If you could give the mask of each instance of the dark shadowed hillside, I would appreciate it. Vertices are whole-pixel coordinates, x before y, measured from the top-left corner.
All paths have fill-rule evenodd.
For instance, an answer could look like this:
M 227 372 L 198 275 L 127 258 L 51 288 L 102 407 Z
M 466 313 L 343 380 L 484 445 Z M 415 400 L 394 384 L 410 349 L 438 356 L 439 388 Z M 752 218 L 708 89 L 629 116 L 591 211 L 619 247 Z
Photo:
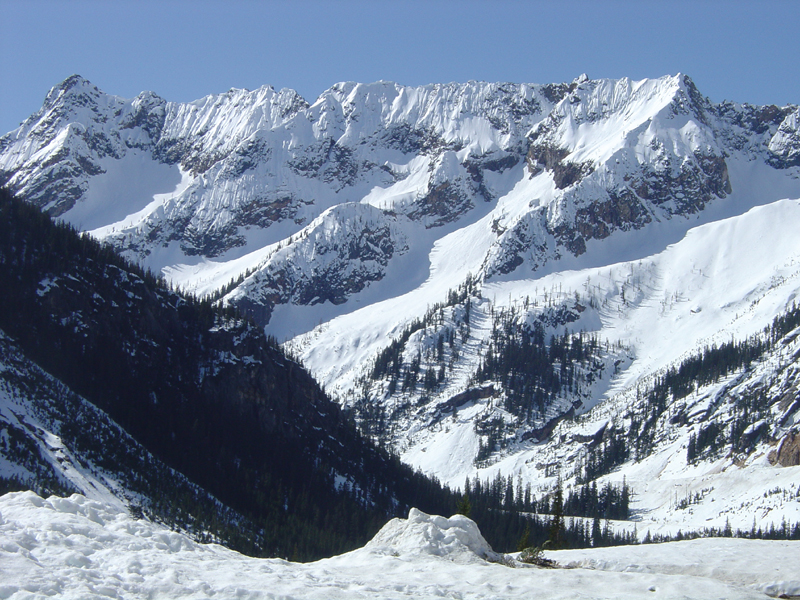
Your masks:
M 33 361 L 110 415 L 148 450 L 255 524 L 237 545 L 258 554 L 310 557 L 339 552 L 363 541 L 391 515 L 403 513 L 412 503 L 445 513 L 453 504 L 447 493 L 361 438 L 305 370 L 285 354 L 255 326 L 232 311 L 216 310 L 209 304 L 171 292 L 153 276 L 127 263 L 106 246 L 63 225 L 55 225 L 47 216 L 3 191 L 0 203 L 0 326 Z M 232 525 L 207 522 L 197 526 L 221 532 Z M 150 507 L 156 509 L 161 490 L 151 489 Z

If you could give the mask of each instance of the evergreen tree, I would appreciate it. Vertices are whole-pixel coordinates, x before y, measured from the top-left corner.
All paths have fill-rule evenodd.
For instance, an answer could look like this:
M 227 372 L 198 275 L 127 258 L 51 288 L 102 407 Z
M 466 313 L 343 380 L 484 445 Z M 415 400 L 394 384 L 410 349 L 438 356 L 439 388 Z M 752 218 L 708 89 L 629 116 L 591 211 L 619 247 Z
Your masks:
M 531 546 L 530 539 L 531 532 L 529 523 L 526 523 L 525 529 L 517 545 L 517 551 L 521 552 L 522 551 Z
M 559 475 L 556 490 L 551 508 L 551 520 L 549 530 L 549 540 L 552 548 L 557 549 L 564 547 L 565 540 L 564 535 L 565 525 L 564 527 L 563 502 L 563 492 L 561 479 Z
M 597 547 L 604 545 L 603 542 L 602 532 L 600 524 L 600 519 L 598 515 L 595 515 L 592 522 L 591 536 L 592 538 L 592 546 Z M 649 536 L 649 530 L 648 533 Z
M 460 514 L 465 516 L 469 518 L 472 511 L 472 507 L 467 493 L 464 493 L 458 503 L 456 509 L 456 514 Z

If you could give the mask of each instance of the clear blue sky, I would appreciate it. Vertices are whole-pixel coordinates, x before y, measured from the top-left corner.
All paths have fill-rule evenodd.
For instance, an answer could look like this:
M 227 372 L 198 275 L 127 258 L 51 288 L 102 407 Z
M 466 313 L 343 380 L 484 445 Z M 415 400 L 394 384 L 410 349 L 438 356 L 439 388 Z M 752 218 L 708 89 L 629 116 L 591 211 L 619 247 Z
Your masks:
M 702 92 L 716 102 L 724 99 L 759 104 L 800 104 L 800 0 L 714 1 L 653 0 L 528 2 L 505 0 L 353 1 L 158 0 L 152 1 L 73 0 L 69 1 L 0 0 L 0 134 L 7 132 L 40 107 L 47 90 L 74 72 L 83 75 L 107 93 L 129 98 L 150 89 L 168 100 L 187 101 L 235 87 L 253 89 L 265 84 L 294 88 L 310 101 L 334 83 L 346 80 L 366 82 L 382 79 L 412 85 L 440 82 L 476 80 L 543 83 L 569 81 L 584 72 L 592 78 L 625 76 L 637 79 L 681 72 L 691 75 Z

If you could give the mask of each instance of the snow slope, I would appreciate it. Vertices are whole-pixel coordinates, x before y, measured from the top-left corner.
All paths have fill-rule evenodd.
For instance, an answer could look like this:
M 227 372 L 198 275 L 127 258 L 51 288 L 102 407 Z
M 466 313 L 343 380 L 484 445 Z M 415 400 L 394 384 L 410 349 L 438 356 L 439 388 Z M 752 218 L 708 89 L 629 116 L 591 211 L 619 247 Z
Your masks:
M 78 495 L 44 499 L 30 492 L 8 494 L 0 498 L 0 597 L 13 600 L 20 598 L 195 598 L 226 597 L 271 599 L 441 597 L 469 599 L 510 598 L 755 598 L 800 593 L 795 560 L 800 542 L 765 542 L 734 539 L 708 539 L 657 545 L 551 552 L 547 555 L 570 569 L 538 569 L 507 559 L 506 564 L 490 563 L 480 556 L 486 553 L 486 545 L 472 520 L 457 516 L 449 519 L 412 511 L 407 520 L 393 519 L 362 550 L 303 565 L 276 559 L 252 559 L 215 545 L 203 545 L 147 521 L 135 520 L 118 507 Z
M 690 230 L 683 239 L 651 257 L 594 268 L 561 271 L 539 278 L 485 284 L 482 289 L 483 304 L 473 310 L 486 315 L 490 310 L 518 305 L 526 297 L 542 306 L 546 295 L 567 303 L 577 293 L 584 303 L 597 306 L 594 317 L 586 313 L 570 327 L 599 332 L 603 340 L 624 345 L 635 359 L 615 379 L 608 394 L 626 389 L 647 375 L 658 371 L 696 349 L 733 338 L 743 339 L 764 327 L 774 316 L 790 306 L 800 291 L 800 242 L 795 234 L 800 224 L 800 200 L 783 200 L 753 209 L 743 215 L 703 225 Z M 431 280 L 410 294 L 332 321 L 307 336 L 289 344 L 330 390 L 348 389 L 367 360 L 383 346 L 385 337 L 398 333 L 406 314 L 419 314 L 436 299 L 444 299 L 447 286 L 427 295 Z M 449 473 L 440 470 L 435 473 L 450 482 L 463 482 L 464 472 Z M 473 322 L 472 337 L 487 339 L 489 331 Z M 473 368 L 479 356 L 463 353 L 462 361 Z M 439 397 L 448 399 L 458 388 L 456 384 L 441 391 Z M 445 255 L 456 261 L 466 254 L 455 250 Z M 591 399 L 590 407 L 607 392 L 601 389 L 601 396 Z M 424 467 L 434 469 L 435 457 Z
M 483 284 L 480 299 L 473 299 L 469 340 L 460 347 L 460 367 L 420 405 L 420 390 L 387 396 L 382 382 L 373 383 L 369 395 L 383 400 L 396 425 L 390 438 L 405 460 L 457 488 L 469 477 L 493 478 L 499 473 L 532 483 L 535 493 L 550 492 L 558 475 L 570 486 L 590 441 L 611 422 L 623 432 L 631 425 L 624 415 L 638 405 L 637 391 L 669 367 L 705 347 L 754 336 L 778 314 L 791 307 L 800 293 L 800 246 L 795 232 L 800 228 L 800 201 L 779 200 L 736 216 L 691 228 L 681 240 L 652 256 L 606 266 L 557 272 L 537 278 Z M 741 456 L 735 449 L 692 465 L 687 462 L 687 440 L 713 421 L 730 428 L 735 401 L 763 389 L 768 398 L 798 398 L 796 379 L 797 335 L 789 334 L 776 351 L 750 370 L 703 389 L 674 405 L 658 424 L 660 439 L 652 455 L 628 461 L 606 478 L 618 484 L 625 480 L 634 492 L 634 521 L 641 539 L 646 532 L 666 534 L 730 526 L 748 531 L 754 523 L 763 528 L 800 521 L 798 466 L 778 467 L 767 457 L 798 422 L 797 405 L 786 415 L 773 405 L 766 437 Z M 526 319 L 544 313 L 548 296 L 551 302 L 589 306 L 569 327 L 599 335 L 601 340 L 622 351 L 611 352 L 590 396 L 581 396 L 583 417 L 558 423 L 547 442 L 525 441 L 524 433 L 532 428 L 502 410 L 502 392 L 471 401 L 450 412 L 451 399 L 474 387 L 470 380 L 491 337 L 490 312 L 529 305 Z M 424 286 L 397 301 L 385 302 L 379 311 L 363 311 L 334 320 L 291 345 L 330 389 L 355 404 L 360 394 L 346 395 L 371 367 L 370 358 L 383 342 L 383 335 L 398 337 L 400 326 L 394 324 L 404 315 L 398 308 L 422 304 Z M 497 451 L 489 464 L 478 464 L 475 459 L 482 437 L 475 425 L 497 415 L 512 426 L 508 447 Z M 410 336 L 405 353 L 409 360 L 429 347 L 441 329 L 434 325 Z M 454 323 L 456 307 L 445 313 L 445 329 Z M 670 421 L 680 414 L 689 415 L 688 424 L 674 425 Z M 703 499 L 692 506 L 679 506 L 697 494 Z M 466 254 L 457 252 L 448 255 L 457 260 Z

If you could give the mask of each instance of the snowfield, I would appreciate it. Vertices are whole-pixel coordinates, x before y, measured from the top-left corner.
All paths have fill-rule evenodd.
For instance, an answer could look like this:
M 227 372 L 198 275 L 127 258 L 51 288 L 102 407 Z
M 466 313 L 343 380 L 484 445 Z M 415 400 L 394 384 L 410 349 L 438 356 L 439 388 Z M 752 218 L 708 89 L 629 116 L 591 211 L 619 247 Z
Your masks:
M 337 599 L 452 598 L 456 599 L 529 598 L 709 598 L 746 599 L 800 595 L 800 575 L 797 558 L 800 554 L 800 542 L 705 539 L 664 544 L 550 552 L 546 554 L 565 568 L 541 569 L 493 554 L 473 522 L 459 515 L 449 518 L 430 516 L 412 508 L 408 519 L 392 519 L 365 547 L 343 555 L 303 565 L 282 560 L 249 558 L 217 545 L 201 545 L 181 534 L 145 520 L 136 520 L 119 507 L 79 495 L 43 499 L 30 491 L 0 496 L 0 598 L 158 598 Z

